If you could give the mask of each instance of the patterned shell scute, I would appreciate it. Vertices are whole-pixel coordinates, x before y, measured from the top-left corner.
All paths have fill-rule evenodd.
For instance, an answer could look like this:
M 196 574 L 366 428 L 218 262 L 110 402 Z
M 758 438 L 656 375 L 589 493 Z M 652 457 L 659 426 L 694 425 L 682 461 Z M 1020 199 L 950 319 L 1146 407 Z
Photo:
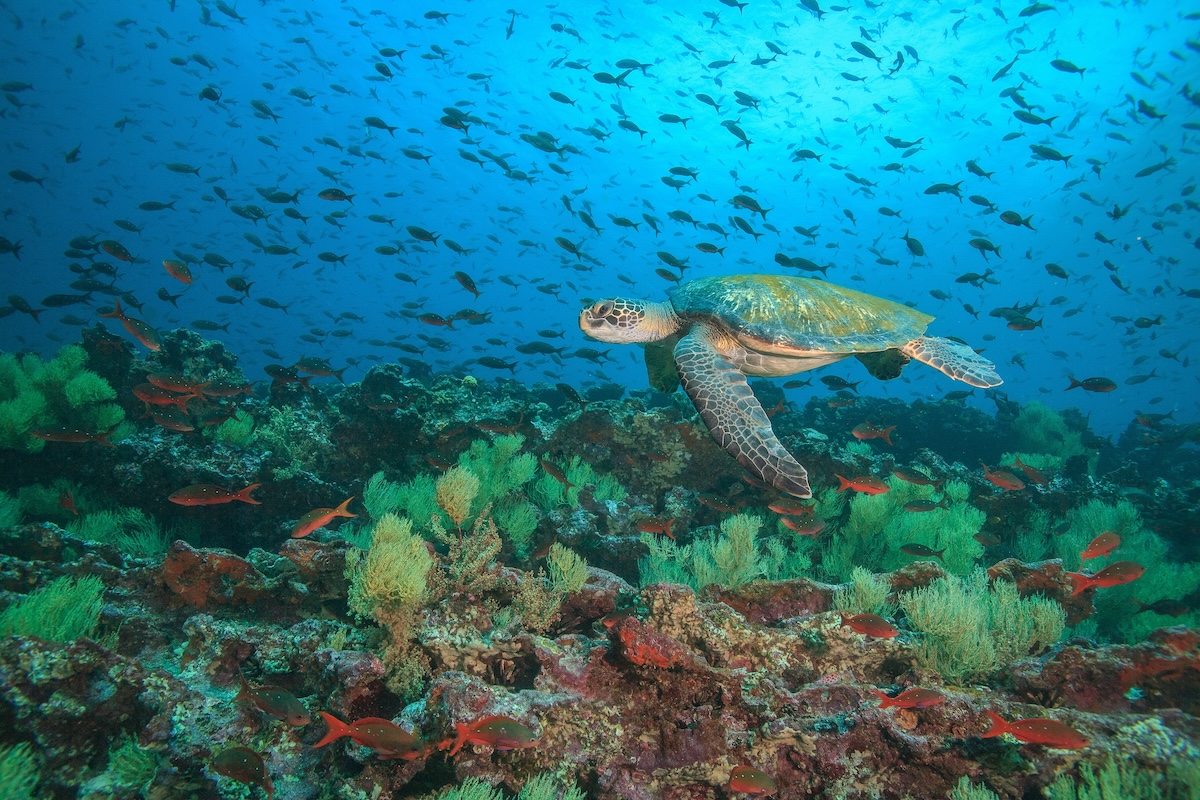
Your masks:
M 675 312 L 686 319 L 707 319 L 719 323 L 751 350 L 781 355 L 808 353 L 867 353 L 899 347 L 921 336 L 934 318 L 901 304 L 818 280 L 799 277 L 764 275 L 740 275 L 703 278 L 683 284 L 670 295 Z

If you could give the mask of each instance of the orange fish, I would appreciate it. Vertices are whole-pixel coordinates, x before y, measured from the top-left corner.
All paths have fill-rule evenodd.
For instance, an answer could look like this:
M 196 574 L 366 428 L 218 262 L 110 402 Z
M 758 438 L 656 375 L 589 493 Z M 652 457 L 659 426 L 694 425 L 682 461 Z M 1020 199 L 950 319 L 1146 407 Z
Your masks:
M 455 723 L 456 735 L 448 757 L 453 757 L 465 743 L 486 745 L 501 751 L 532 747 L 537 744 L 536 734 L 532 730 L 516 720 L 506 716 L 497 715 L 483 718 L 472 723 Z
M 1120 545 L 1121 541 L 1120 537 L 1115 533 L 1110 531 L 1106 531 L 1096 536 L 1080 554 L 1081 561 L 1085 561 L 1090 559 L 1107 556 Z
M 569 481 L 562 469 L 552 462 L 546 459 L 541 459 L 540 464 L 543 470 L 567 489 L 575 488 L 575 485 Z
M 253 499 L 250 495 L 252 491 L 260 487 L 262 483 L 253 483 L 237 493 L 223 487 L 209 484 L 195 484 L 176 491 L 168 496 L 168 501 L 185 506 L 195 506 L 212 505 L 229 503 L 236 500 L 250 504 L 260 504 L 260 501 Z
M 28 431 L 28 435 L 44 441 L 75 443 L 96 442 L 106 446 L 115 448 L 108 438 L 113 432 L 112 430 L 99 433 L 92 433 L 76 429 L 60 428 L 35 428 Z
M 268 800 L 272 800 L 274 792 L 272 781 L 267 773 L 265 764 L 260 754 L 246 747 L 236 746 L 223 751 L 210 762 L 210 766 L 214 772 L 241 783 L 257 785 L 266 791 Z
M 168 274 L 185 285 L 189 285 L 193 283 L 193 277 L 188 266 L 184 262 L 173 259 L 166 259 L 162 261 L 162 265 Z
M 431 312 L 421 314 L 417 317 L 418 321 L 435 326 L 443 326 L 453 330 L 453 320 L 445 318 L 438 314 Z
M 865 422 L 857 425 L 852 429 L 851 433 L 857 440 L 862 441 L 878 438 L 882 438 L 889 446 L 893 444 L 890 438 L 891 432 L 895 430 L 896 426 L 894 425 L 884 428 L 880 428 L 870 423 Z
M 767 797 L 773 795 L 777 790 L 775 781 L 766 773 L 748 766 L 737 766 L 731 771 L 728 787 L 731 792 L 745 793 L 751 797 Z
M 114 299 L 115 307 L 114 312 L 99 312 L 100 317 L 119 319 L 127 331 L 131 335 L 149 350 L 157 352 L 161 350 L 162 344 L 160 336 L 153 328 L 143 321 L 135 318 L 128 317 L 123 311 L 119 299 Z
M 1109 565 L 1097 573 L 1090 576 L 1079 573 L 1066 573 L 1073 583 L 1073 589 L 1072 596 L 1078 595 L 1090 588 L 1108 588 L 1133 582 L 1142 576 L 1145 570 L 1142 565 L 1131 561 L 1119 561 Z
M 890 697 L 883 692 L 875 689 L 871 689 L 881 700 L 879 708 L 884 709 L 894 707 L 907 709 L 928 707 L 942 703 L 945 698 L 941 693 L 935 690 L 922 688 L 911 688 L 894 697 Z
M 1037 718 L 1024 719 L 1008 722 L 992 711 L 986 710 L 992 724 L 982 738 L 990 738 L 1009 733 L 1023 743 L 1039 744 L 1056 749 L 1079 749 L 1089 746 L 1090 740 L 1072 728 L 1053 719 Z
M 995 471 L 990 471 L 986 464 L 982 464 L 985 472 L 985 478 L 995 485 L 1005 490 L 1011 490 L 1015 491 L 1025 489 L 1025 483 L 1012 473 L 1005 470 L 999 469 Z
M 325 712 L 319 712 L 329 728 L 326 735 L 312 747 L 324 746 L 342 737 L 348 737 L 357 743 L 375 751 L 380 759 L 394 759 L 398 758 L 410 760 L 423 756 L 425 752 L 425 746 L 420 739 L 389 720 L 381 718 L 370 717 L 361 719 L 349 725 L 332 715 Z
M 346 724 L 333 715 L 322 711 L 320 714 L 330 730 L 314 747 L 323 747 L 331 742 L 346 736 L 365 747 L 369 747 L 378 754 L 379 758 L 402 758 L 411 760 L 425 755 L 425 743 L 390 720 L 385 720 L 381 717 L 365 717 L 358 721 Z
M 837 494 L 849 489 L 871 495 L 876 495 L 889 492 L 890 488 L 885 482 L 873 476 L 864 476 L 848 479 L 840 475 L 835 474 L 840 483 Z
M 810 519 L 806 520 L 797 519 L 786 516 L 781 516 L 780 520 L 784 526 L 795 533 L 800 536 L 809 536 L 815 539 L 822 532 L 826 525 L 826 521 L 822 518 L 818 516 L 814 516 Z
M 353 518 L 358 515 L 348 512 L 348 506 L 355 496 L 351 496 L 336 508 L 318 508 L 311 511 L 302 516 L 291 532 L 291 538 L 299 538 L 304 537 L 316 530 L 325 526 L 337 517 Z
M 244 676 L 239 672 L 240 691 L 235 698 L 235 702 L 249 702 L 267 715 L 283 720 L 293 726 L 298 727 L 310 724 L 311 718 L 306 708 L 292 693 L 278 686 L 268 685 L 253 687 L 246 681 Z
M 843 614 L 841 616 L 841 624 L 850 628 L 857 633 L 878 638 L 893 638 L 899 634 L 899 630 L 891 624 L 877 615 L 866 613 L 855 615 Z
M 648 533 L 666 535 L 670 540 L 675 540 L 675 536 L 672 532 L 671 528 L 676 519 L 672 518 L 664 520 L 657 518 L 651 517 L 640 520 L 635 526 L 638 531 Z

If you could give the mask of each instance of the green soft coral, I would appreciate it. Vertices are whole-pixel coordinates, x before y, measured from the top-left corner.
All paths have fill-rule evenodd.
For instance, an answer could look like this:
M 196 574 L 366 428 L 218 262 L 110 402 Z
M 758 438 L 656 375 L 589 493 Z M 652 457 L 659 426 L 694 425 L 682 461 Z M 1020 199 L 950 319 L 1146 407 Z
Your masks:
M 944 567 L 952 574 L 963 575 L 969 573 L 984 550 L 974 538 L 986 520 L 986 514 L 969 503 L 969 486 L 961 481 L 948 481 L 942 489 L 946 507 L 924 512 L 908 512 L 904 505 L 917 500 L 938 500 L 938 494 L 933 487 L 916 485 L 890 476 L 887 481 L 889 492 L 873 495 L 858 493 L 849 501 L 850 515 L 843 525 L 830 524 L 831 536 L 823 546 L 822 569 L 829 578 L 840 581 L 849 580 L 855 567 L 862 566 L 881 571 L 892 571 L 912 561 L 914 557 L 901 552 L 902 546 L 915 544 L 944 552 L 941 557 Z M 834 502 L 825 498 L 826 506 Z
M 1172 618 L 1142 608 L 1160 600 L 1178 600 L 1200 589 L 1200 563 L 1180 561 L 1170 556 L 1168 543 L 1145 527 L 1135 505 L 1124 500 L 1112 504 L 1093 498 L 1065 514 L 1066 531 L 1050 539 L 1053 555 L 1062 559 L 1067 569 L 1097 571 L 1115 561 L 1134 560 L 1146 569 L 1142 577 L 1129 584 L 1096 590 L 1094 602 L 1097 610 L 1095 617 L 1098 635 L 1107 640 L 1132 643 L 1144 640 L 1152 630 L 1167 625 L 1200 626 L 1200 611 L 1191 610 L 1178 617 Z M 1108 557 L 1081 562 L 1080 554 L 1095 537 L 1104 532 L 1112 532 L 1120 536 L 1121 544 Z
M 995 671 L 1057 642 L 1065 629 L 1065 614 L 1057 602 L 1039 596 L 1021 598 L 1015 585 L 1006 581 L 989 582 L 986 571 L 979 569 L 964 577 L 950 575 L 919 589 L 901 594 L 898 601 L 911 627 L 922 635 L 917 659 L 922 665 L 936 670 L 946 682 L 956 685 L 989 677 Z
M 34 354 L 19 356 L 8 354 L 0 354 L 0 447 L 38 453 L 46 443 L 27 434 L 30 429 L 36 427 L 53 427 L 82 430 L 93 434 L 112 430 L 124 421 L 124 410 L 113 402 L 117 394 L 103 378 L 85 368 L 88 357 L 86 351 L 76 345 L 66 345 L 49 362 Z

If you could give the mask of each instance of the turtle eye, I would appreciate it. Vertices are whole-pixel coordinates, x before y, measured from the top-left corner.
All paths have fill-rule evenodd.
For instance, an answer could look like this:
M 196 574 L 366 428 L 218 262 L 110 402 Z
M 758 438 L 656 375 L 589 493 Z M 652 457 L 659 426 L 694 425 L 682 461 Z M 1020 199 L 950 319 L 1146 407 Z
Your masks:
M 593 315 L 599 317 L 607 317 L 611 315 L 614 309 L 614 304 L 610 301 L 606 301 L 596 305 L 593 310 Z

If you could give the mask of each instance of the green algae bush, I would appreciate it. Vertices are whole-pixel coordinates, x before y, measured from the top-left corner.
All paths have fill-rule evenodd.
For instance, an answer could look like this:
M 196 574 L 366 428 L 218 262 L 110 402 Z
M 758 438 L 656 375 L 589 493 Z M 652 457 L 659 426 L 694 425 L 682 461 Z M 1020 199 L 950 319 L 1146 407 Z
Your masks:
M 1169 761 L 1155 770 L 1144 769 L 1135 762 L 1124 760 L 1119 762 L 1109 759 L 1097 771 L 1090 763 L 1080 763 L 1078 782 L 1068 774 L 1062 774 L 1047 788 L 1048 800 L 1200 800 L 1200 768 L 1195 761 Z
M 144 792 L 149 783 L 153 780 L 158 770 L 159 760 L 155 753 L 141 747 L 133 736 L 122 736 L 109 750 L 107 771 L 113 784 L 122 789 L 134 790 Z
M 925 587 L 900 594 L 899 603 L 913 629 L 923 635 L 917 654 L 922 665 L 936 670 L 948 683 L 959 684 L 984 679 L 1017 660 L 1052 645 L 1060 639 L 1065 627 L 1065 615 L 1058 602 L 1040 597 L 1021 598 L 1015 585 L 1007 581 L 996 581 L 990 585 L 986 571 L 979 569 L 964 578 L 952 575 L 940 579 Z
M 888 600 L 892 586 L 886 577 L 874 574 L 861 567 L 855 567 L 852 572 L 851 579 L 847 584 L 841 585 L 834 591 L 833 606 L 835 610 L 852 614 L 871 613 L 886 617 L 893 615 L 896 609 L 896 605 Z
M 146 557 L 164 553 L 168 545 L 168 538 L 157 521 L 138 508 L 123 507 L 112 510 L 102 510 L 87 514 L 72 521 L 67 528 L 68 532 L 81 539 L 112 544 L 124 552 L 137 557 Z
M 1002 800 L 999 796 L 984 785 L 977 785 L 973 784 L 968 776 L 963 776 L 955 786 L 951 792 L 949 800 Z
M 92 637 L 99 624 L 104 586 L 101 580 L 93 575 L 78 578 L 62 577 L 32 593 L 0 612 L 0 637 L 15 635 L 35 636 L 46 640 L 65 643 L 80 637 Z
M 516 796 L 516 800 L 584 800 L 587 794 L 572 782 L 567 786 L 562 783 L 550 773 L 542 773 L 528 780 Z M 478 778 L 469 778 L 462 783 L 434 795 L 428 796 L 427 800 L 505 800 L 505 793 Z
M 18 498 L 4 492 L 0 492 L 0 528 L 7 528 L 16 525 L 20 522 L 22 515 L 22 505 Z
M 556 542 L 550 547 L 547 559 L 550 574 L 540 571 L 536 574 L 528 573 L 520 585 L 513 602 L 514 611 L 520 617 L 525 628 L 536 633 L 543 633 L 551 627 L 558 617 L 561 606 L 567 595 L 582 589 L 588 578 L 588 568 L 585 560 L 568 548 Z
M 0 800 L 28 800 L 35 797 L 34 791 L 39 778 L 39 770 L 31 746 L 26 741 L 13 746 L 0 746 Z
M 690 544 L 680 545 L 666 537 L 648 533 L 640 535 L 649 553 L 639 561 L 640 582 L 644 586 L 656 583 L 672 583 L 686 585 L 698 591 L 714 583 L 733 589 L 756 579 L 781 580 L 806 574 L 812 566 L 803 543 L 795 544 L 793 550 L 777 538 L 758 539 L 763 522 L 760 517 L 748 514 L 737 514 L 723 520 L 718 531 L 695 537 Z
M 103 378 L 85 368 L 88 358 L 86 351 L 77 345 L 66 345 L 49 362 L 34 354 L 24 355 L 0 354 L 0 447 L 27 452 L 39 452 L 46 446 L 44 441 L 28 435 L 29 429 L 40 426 L 76 429 L 91 433 L 101 433 L 115 430 L 125 419 L 124 410 L 114 402 L 117 393 Z M 119 438 L 121 431 L 115 431 L 113 438 Z

